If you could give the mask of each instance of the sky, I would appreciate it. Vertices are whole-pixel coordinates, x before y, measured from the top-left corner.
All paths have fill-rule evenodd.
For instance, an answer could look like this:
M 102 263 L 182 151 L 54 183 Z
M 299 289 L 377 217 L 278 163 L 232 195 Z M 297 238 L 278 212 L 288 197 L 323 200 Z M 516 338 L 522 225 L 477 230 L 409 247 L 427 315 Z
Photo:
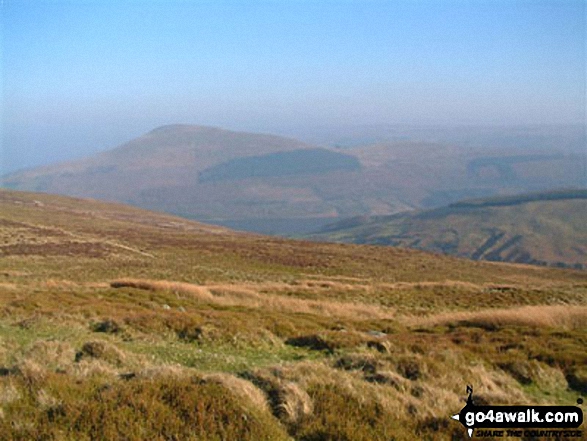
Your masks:
M 367 124 L 472 125 L 584 124 L 586 99 L 586 13 L 584 0 L 351 0 L 325 1 L 283 0 L 279 1 L 95 0 L 0 0 L 1 117 L 0 173 L 78 157 L 115 146 L 159 126 L 174 123 L 203 124 L 241 130 L 278 132 L 286 127 L 338 126 Z

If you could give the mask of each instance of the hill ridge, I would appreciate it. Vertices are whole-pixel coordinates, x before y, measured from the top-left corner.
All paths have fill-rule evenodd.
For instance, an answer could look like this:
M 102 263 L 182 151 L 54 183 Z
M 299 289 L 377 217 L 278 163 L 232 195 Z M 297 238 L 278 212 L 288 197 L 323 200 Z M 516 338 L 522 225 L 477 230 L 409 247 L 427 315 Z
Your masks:
M 459 200 L 516 192 L 575 186 L 582 180 L 581 162 L 569 154 L 519 149 L 513 151 L 475 150 L 454 145 L 444 145 L 421 141 L 401 141 L 346 149 L 313 145 L 292 138 L 266 133 L 254 133 L 204 125 L 169 124 L 158 127 L 117 147 L 85 158 L 3 175 L 3 186 L 17 190 L 36 191 L 115 201 L 245 230 L 287 236 L 308 233 L 336 220 L 359 215 L 389 215 L 415 208 L 444 206 Z M 509 164 L 516 159 L 507 182 L 500 175 L 503 164 Z M 519 161 L 520 155 L 532 153 L 532 161 Z M 470 164 L 477 164 L 474 175 L 466 171 Z M 292 175 L 292 162 L 299 172 Z
M 438 252 L 478 260 L 500 261 L 575 268 L 580 269 L 587 267 L 587 227 L 584 220 L 587 216 L 587 190 L 565 190 L 465 201 L 434 209 L 408 212 L 390 216 L 356 217 L 333 224 L 307 237 L 317 240 L 329 240 L 340 242 L 398 246 Z
M 532 202 L 577 199 L 587 199 L 587 189 L 568 189 L 556 190 L 545 192 L 535 192 L 509 196 L 502 196 L 486 198 L 465 200 L 447 205 L 451 207 L 457 208 L 462 207 L 479 207 L 500 206 L 515 205 Z

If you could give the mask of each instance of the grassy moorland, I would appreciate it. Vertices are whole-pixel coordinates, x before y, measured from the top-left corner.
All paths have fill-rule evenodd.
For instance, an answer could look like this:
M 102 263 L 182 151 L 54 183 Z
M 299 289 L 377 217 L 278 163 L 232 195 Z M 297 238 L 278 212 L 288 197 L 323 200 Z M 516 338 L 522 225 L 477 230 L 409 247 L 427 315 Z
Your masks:
M 467 383 L 474 386 L 477 401 L 495 404 L 573 404 L 587 392 L 587 272 L 464 260 L 404 249 L 291 241 L 239 233 L 119 205 L 38 194 L 0 191 L 0 438 L 4 439 L 88 440 L 93 439 L 160 440 L 458 440 L 467 437 L 462 426 L 448 417 L 462 408 Z

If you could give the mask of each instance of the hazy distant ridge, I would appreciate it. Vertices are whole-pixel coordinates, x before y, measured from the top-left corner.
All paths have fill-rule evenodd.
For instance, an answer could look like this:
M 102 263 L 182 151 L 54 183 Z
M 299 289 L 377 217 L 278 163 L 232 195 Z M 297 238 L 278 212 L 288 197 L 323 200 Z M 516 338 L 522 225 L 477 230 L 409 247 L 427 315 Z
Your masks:
M 543 201 L 549 201 L 575 199 L 587 199 L 587 190 L 578 189 L 574 190 L 565 190 L 541 193 L 535 193 L 519 195 L 490 198 L 474 200 L 467 200 L 448 205 L 455 208 L 464 207 L 481 207 L 518 205 L 523 203 Z
M 560 150 L 533 148 L 471 148 L 456 144 L 414 140 L 376 143 L 347 149 L 318 147 L 293 139 L 267 134 L 240 132 L 213 127 L 176 124 L 157 128 L 112 150 L 79 160 L 13 173 L 2 177 L 4 187 L 20 190 L 36 191 L 122 202 L 151 210 L 162 211 L 211 223 L 270 234 L 304 234 L 338 220 L 355 216 L 389 215 L 413 209 L 441 207 L 464 199 L 581 186 L 584 179 L 583 163 L 576 153 Z M 565 132 L 557 132 L 565 140 Z

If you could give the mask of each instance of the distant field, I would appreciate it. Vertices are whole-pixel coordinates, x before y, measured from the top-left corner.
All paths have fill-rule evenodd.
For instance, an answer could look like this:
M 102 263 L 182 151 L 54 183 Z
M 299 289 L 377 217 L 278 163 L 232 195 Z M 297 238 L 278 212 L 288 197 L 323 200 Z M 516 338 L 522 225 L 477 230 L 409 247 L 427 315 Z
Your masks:
M 247 234 L 120 205 L 39 194 L 0 190 L 0 438 L 74 440 L 96 439 L 267 440 L 468 440 L 462 426 L 449 418 L 463 407 L 467 384 L 473 385 L 478 403 L 503 404 L 574 404 L 587 390 L 587 272 L 580 271 L 467 260 L 399 248 L 292 241 Z

